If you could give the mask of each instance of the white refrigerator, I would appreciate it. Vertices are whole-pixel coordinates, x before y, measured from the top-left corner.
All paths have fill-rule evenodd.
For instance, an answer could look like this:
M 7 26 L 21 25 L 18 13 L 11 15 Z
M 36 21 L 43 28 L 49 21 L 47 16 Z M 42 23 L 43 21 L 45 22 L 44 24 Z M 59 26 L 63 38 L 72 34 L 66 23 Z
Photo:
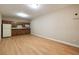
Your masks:
M 3 24 L 3 37 L 11 37 L 11 24 Z

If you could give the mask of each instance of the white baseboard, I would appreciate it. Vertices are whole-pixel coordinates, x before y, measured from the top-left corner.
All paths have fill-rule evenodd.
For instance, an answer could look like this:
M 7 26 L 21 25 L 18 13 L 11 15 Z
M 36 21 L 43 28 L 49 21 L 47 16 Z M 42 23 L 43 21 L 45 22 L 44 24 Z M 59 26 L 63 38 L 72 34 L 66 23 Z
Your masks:
M 42 38 L 49 39 L 55 41 L 68 45 L 73 46 L 79 48 L 79 45 L 74 44 L 67 42 L 55 39 L 47 37 L 42 35 L 31 33 L 31 34 Z

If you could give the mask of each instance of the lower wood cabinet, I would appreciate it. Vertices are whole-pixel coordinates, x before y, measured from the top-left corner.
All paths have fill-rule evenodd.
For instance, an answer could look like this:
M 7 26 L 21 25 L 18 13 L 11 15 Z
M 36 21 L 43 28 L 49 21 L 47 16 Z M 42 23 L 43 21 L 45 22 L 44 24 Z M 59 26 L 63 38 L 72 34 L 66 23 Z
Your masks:
M 12 29 L 12 36 L 20 35 L 29 34 L 30 34 L 30 30 L 28 29 Z

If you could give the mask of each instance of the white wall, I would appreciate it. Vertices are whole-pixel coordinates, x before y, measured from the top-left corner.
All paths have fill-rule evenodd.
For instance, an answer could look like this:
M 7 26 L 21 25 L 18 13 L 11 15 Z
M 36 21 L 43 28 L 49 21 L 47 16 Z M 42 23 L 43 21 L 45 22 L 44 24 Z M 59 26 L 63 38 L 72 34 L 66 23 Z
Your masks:
M 0 14 L 0 41 L 1 39 L 1 25 L 2 21 L 1 23 L 2 19 Z
M 46 14 L 48 15 L 41 16 L 37 18 L 32 20 L 31 23 L 31 30 L 32 34 L 35 34 L 40 35 L 46 37 L 53 38 L 51 39 L 55 38 L 55 40 L 58 40 L 70 43 L 71 44 L 73 44 L 79 46 L 79 19 L 75 20 L 77 19 L 73 19 L 76 17 L 74 16 L 75 12 L 78 12 L 79 14 L 79 6 L 77 5 L 74 6 L 68 7 L 69 8 L 64 8 L 60 10 L 53 12 L 50 14 Z

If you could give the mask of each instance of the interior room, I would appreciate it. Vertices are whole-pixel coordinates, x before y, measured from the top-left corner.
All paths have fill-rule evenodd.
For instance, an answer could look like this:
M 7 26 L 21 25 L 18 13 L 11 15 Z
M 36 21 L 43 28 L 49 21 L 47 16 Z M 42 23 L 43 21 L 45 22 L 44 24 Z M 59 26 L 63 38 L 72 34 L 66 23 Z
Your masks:
M 0 4 L 0 55 L 78 55 L 79 53 L 79 5 L 77 4 Z

